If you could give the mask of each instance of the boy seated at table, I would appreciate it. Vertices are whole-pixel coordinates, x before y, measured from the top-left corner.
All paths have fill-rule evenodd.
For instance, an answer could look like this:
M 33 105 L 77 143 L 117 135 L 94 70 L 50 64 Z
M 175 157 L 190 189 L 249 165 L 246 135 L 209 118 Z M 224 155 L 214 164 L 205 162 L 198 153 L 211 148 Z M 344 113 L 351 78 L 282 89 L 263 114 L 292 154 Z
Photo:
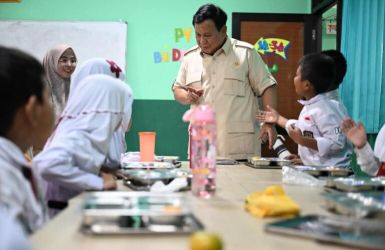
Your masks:
M 335 78 L 335 65 L 332 59 L 328 56 L 319 53 L 307 54 L 301 59 L 294 78 L 294 85 L 296 93 L 302 98 L 298 101 L 304 106 L 297 120 L 289 120 L 281 115 L 274 109 L 267 107 L 267 111 L 261 112 L 256 118 L 262 122 L 274 123 L 286 129 L 289 135 L 298 145 L 298 150 L 301 163 L 307 165 L 348 167 L 351 161 L 352 147 L 340 130 L 340 125 L 344 117 L 339 105 L 329 99 L 323 94 L 329 90 L 330 84 L 334 82 Z
M 3 210 L 8 214 L 11 220 L 18 220 L 24 228 L 27 233 L 32 233 L 42 226 L 48 219 L 45 206 L 42 200 L 43 196 L 42 181 L 30 166 L 22 154 L 32 145 L 37 145 L 42 146 L 52 131 L 54 120 L 54 115 L 47 86 L 43 83 L 44 75 L 44 71 L 42 65 L 32 56 L 15 49 L 0 47 L 0 168 L 0 211 Z
M 355 123 L 351 118 L 347 118 L 343 120 L 341 125 L 341 129 L 348 139 L 354 144 L 355 148 L 355 152 L 357 156 L 357 162 L 363 171 L 369 175 L 374 176 L 385 176 L 385 125 L 383 125 L 380 131 L 377 136 L 373 151 L 367 140 L 365 128 L 361 122 Z

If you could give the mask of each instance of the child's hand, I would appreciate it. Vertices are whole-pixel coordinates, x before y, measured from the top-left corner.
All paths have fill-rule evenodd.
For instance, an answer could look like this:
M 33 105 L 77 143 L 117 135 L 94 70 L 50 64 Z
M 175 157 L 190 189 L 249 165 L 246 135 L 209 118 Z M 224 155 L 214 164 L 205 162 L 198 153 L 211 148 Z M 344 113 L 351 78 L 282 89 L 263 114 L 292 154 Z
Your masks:
M 267 111 L 260 111 L 258 115 L 257 113 L 256 119 L 260 122 L 273 123 L 277 123 L 280 115 L 279 114 L 276 110 L 272 108 L 268 105 L 267 106 Z
M 356 147 L 360 149 L 360 148 L 364 147 L 367 142 L 367 137 L 365 129 L 363 125 L 360 121 L 356 124 L 351 118 L 347 118 L 345 119 L 344 119 L 341 125 L 341 128 L 343 132 L 346 136 Z
M 115 190 L 117 189 L 117 185 L 115 179 L 113 175 L 102 172 L 101 171 L 101 176 L 103 180 L 103 190 Z
M 284 158 L 287 160 L 289 160 L 295 165 L 302 165 L 303 163 L 301 159 L 298 155 L 294 154 L 292 154 Z

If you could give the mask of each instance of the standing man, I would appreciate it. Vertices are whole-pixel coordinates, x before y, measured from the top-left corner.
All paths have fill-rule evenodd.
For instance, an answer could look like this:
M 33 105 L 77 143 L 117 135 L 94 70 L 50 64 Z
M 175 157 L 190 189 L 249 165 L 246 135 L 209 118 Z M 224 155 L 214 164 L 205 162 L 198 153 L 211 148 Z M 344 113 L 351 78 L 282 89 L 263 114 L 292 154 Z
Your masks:
M 200 7 L 193 17 L 193 23 L 196 39 L 198 45 L 192 48 L 185 53 L 179 72 L 172 88 L 176 100 L 185 105 L 210 104 L 215 110 L 216 114 L 218 142 L 217 155 L 221 157 L 228 157 L 234 159 L 245 159 L 249 156 L 260 154 L 260 147 L 259 138 L 269 142 L 270 149 L 275 142 L 276 134 L 275 129 L 270 124 L 263 124 L 258 137 L 256 117 L 258 110 L 256 95 L 262 97 L 263 107 L 269 106 L 276 107 L 276 81 L 269 72 L 266 66 L 251 44 L 227 37 L 227 14 L 220 8 L 212 4 L 207 4 Z

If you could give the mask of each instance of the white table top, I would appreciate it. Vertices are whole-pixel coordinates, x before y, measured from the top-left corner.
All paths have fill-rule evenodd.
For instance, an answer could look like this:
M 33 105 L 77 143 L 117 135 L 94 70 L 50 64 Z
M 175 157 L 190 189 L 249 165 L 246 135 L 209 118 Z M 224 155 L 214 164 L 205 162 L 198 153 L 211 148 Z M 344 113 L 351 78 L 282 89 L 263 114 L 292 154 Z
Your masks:
M 261 191 L 269 185 L 281 185 L 281 170 L 254 169 L 243 165 L 217 166 L 217 191 L 216 196 L 208 200 L 203 200 L 192 196 L 191 192 L 186 192 L 192 200 L 193 212 L 205 226 L 205 230 L 217 233 L 221 236 L 226 250 L 241 250 L 254 249 L 273 250 L 306 249 L 348 249 L 337 245 L 319 243 L 309 239 L 266 233 L 263 227 L 266 222 L 272 221 L 272 219 L 260 219 L 252 216 L 244 210 L 244 201 L 247 194 L 256 191 Z M 33 248 L 37 250 L 51 249 L 60 250 L 75 250 L 79 249 L 102 250 L 124 249 L 157 250 L 161 249 L 170 250 L 179 250 L 188 249 L 189 235 L 154 235 L 96 236 L 84 235 L 79 230 L 81 219 L 81 211 L 80 207 L 82 196 L 71 199 L 70 206 L 31 237 Z M 301 206 L 301 214 L 327 214 L 326 210 L 322 208 L 321 189 L 302 186 L 285 185 L 284 188 L 288 195 Z M 120 184 L 120 190 L 129 190 Z

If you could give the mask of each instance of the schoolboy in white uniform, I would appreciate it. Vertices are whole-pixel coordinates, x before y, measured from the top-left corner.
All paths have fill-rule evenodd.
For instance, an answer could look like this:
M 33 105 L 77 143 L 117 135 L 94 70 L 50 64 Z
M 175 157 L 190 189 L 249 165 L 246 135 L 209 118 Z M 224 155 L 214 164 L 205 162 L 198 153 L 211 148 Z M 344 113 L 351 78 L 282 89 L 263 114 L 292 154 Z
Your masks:
M 342 113 L 343 117 L 348 117 L 348 113 L 346 108 L 339 96 L 338 89 L 342 82 L 346 73 L 347 69 L 347 64 L 346 60 L 344 56 L 340 51 L 334 50 L 327 50 L 320 52 L 323 54 L 328 56 L 332 58 L 335 64 L 336 74 L 335 81 L 330 85 L 329 89 L 324 95 L 330 100 L 337 102 L 338 108 Z
M 282 116 L 276 111 L 270 108 L 270 112 L 263 112 L 257 116 L 257 119 L 264 122 L 276 123 L 287 130 L 289 135 L 298 145 L 298 151 L 303 164 L 307 165 L 348 167 L 351 160 L 352 146 L 341 132 L 339 126 L 343 119 L 342 112 L 336 102 L 331 101 L 323 94 L 327 91 L 330 85 L 334 81 L 335 75 L 335 65 L 332 59 L 325 55 L 318 53 L 305 55 L 301 60 L 294 79 L 294 84 L 296 93 L 305 99 L 298 101 L 304 106 L 299 116 L 298 120 L 289 120 Z
M 19 220 L 27 233 L 31 233 L 41 227 L 48 218 L 44 204 L 42 201 L 42 194 L 40 186 L 41 179 L 33 173 L 28 163 L 22 155 L 31 145 L 43 145 L 51 132 L 54 120 L 53 111 L 49 98 L 48 90 L 43 82 L 43 77 L 44 73 L 42 65 L 33 57 L 15 49 L 0 47 L 0 135 L 0 209 L 9 214 L 11 218 Z

